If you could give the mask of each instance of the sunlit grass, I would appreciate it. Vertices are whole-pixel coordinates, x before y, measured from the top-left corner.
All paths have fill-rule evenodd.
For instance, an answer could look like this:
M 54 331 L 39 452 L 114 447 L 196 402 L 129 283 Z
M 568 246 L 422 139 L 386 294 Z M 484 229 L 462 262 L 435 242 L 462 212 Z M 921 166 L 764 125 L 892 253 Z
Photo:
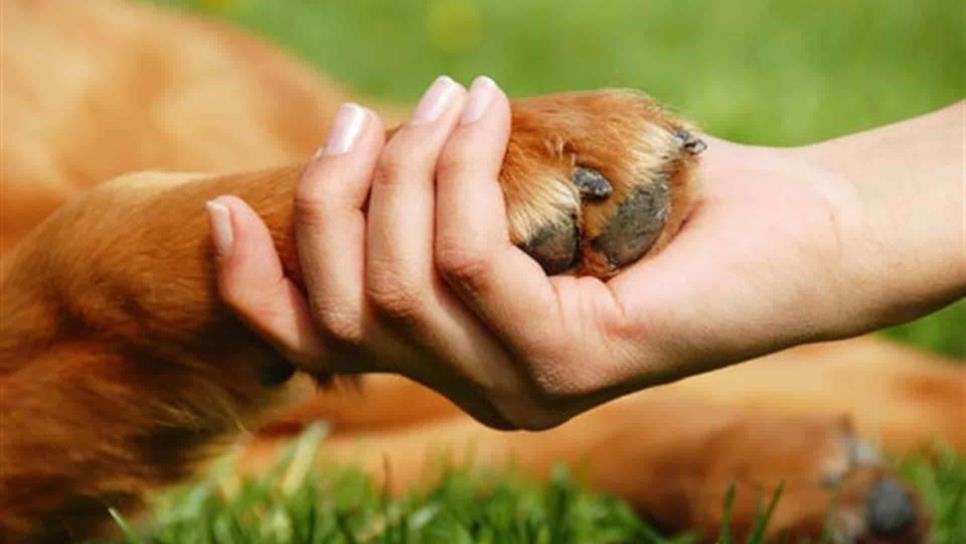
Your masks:
M 614 543 L 683 544 L 699 541 L 700 534 L 663 535 L 635 514 L 629 505 L 614 497 L 586 489 L 566 470 L 558 467 L 547 482 L 538 483 L 514 471 L 444 469 L 438 484 L 397 498 L 390 497 L 369 478 L 352 467 L 323 465 L 315 461 L 326 450 L 321 426 L 311 427 L 285 451 L 272 469 L 256 476 L 240 477 L 234 473 L 230 456 L 218 463 L 202 481 L 168 493 L 157 500 L 154 514 L 144 526 L 135 528 L 119 514 L 112 512 L 125 537 L 110 544 L 271 544 L 332 543 L 438 544 L 462 543 L 552 544 Z M 894 461 L 897 469 L 915 485 L 934 514 L 931 541 L 937 544 L 966 543 L 966 460 L 937 445 L 936 453 Z M 760 544 L 772 512 L 781 496 L 781 485 L 770 498 L 760 504 L 751 535 L 743 543 Z M 714 538 L 721 544 L 737 543 L 730 526 L 730 507 L 735 495 L 733 487 L 724 495 L 722 527 Z
M 567 471 L 558 467 L 547 482 L 537 483 L 511 471 L 496 472 L 447 469 L 436 486 L 393 499 L 352 467 L 303 468 L 319 466 L 314 462 L 321 436 L 320 427 L 314 427 L 294 443 L 270 472 L 239 480 L 231 470 L 232 459 L 222 460 L 204 481 L 166 495 L 157 502 L 156 514 L 146 530 L 137 530 L 119 514 L 113 513 L 129 544 L 193 543 L 204 544 L 362 543 L 476 543 L 539 544 L 626 543 L 683 544 L 695 541 L 696 535 L 663 536 L 635 514 L 628 505 L 615 498 L 583 489 Z M 761 507 L 756 526 L 761 528 L 749 542 L 759 542 L 780 491 L 774 494 L 770 503 Z M 722 508 L 728 508 L 734 496 L 730 491 Z M 725 523 L 722 535 L 729 534 Z
M 929 510 L 933 516 L 931 543 L 966 543 L 966 458 L 938 444 L 929 457 L 917 455 L 893 461 L 897 469 L 921 494 Z

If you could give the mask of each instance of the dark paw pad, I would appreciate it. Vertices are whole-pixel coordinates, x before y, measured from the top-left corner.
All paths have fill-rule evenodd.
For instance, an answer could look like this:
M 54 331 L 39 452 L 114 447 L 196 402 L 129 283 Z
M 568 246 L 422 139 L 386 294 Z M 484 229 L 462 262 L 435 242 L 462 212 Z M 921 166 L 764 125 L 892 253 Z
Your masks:
M 899 535 L 914 525 L 917 517 L 917 505 L 912 495 L 897 482 L 889 478 L 883 478 L 875 482 L 871 491 L 867 505 L 867 516 L 870 528 L 876 536 L 888 538 Z
M 568 222 L 548 225 L 539 230 L 536 234 L 519 246 L 537 261 L 548 275 L 558 274 L 567 271 L 575 265 L 579 252 L 579 245 L 580 233 L 575 216 Z
M 668 216 L 669 206 L 669 187 L 666 179 L 662 178 L 650 186 L 637 189 L 634 193 L 618 206 L 611 221 L 601 233 L 591 241 L 591 248 L 605 256 L 611 265 L 622 267 L 642 257 L 660 236 Z

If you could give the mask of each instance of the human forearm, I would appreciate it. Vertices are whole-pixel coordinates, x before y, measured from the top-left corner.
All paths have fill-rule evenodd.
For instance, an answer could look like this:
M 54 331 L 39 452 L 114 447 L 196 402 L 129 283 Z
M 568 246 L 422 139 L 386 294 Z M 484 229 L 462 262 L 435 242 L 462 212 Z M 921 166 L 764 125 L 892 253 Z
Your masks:
M 821 167 L 842 178 L 847 196 L 840 223 L 855 313 L 843 332 L 848 334 L 912 319 L 950 302 L 966 294 L 966 232 L 964 228 L 964 118 L 966 103 L 961 102 L 937 112 L 904 122 L 811 146 L 802 151 Z

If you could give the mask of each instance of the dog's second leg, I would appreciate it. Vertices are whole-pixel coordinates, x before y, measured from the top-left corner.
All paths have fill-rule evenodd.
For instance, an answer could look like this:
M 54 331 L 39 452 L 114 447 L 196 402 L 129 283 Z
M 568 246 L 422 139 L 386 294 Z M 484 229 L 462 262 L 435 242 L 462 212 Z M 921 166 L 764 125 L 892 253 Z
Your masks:
M 698 529 L 710 540 L 719 532 L 727 489 L 734 484 L 736 491 L 729 527 L 739 540 L 751 533 L 759 507 L 764 508 L 779 482 L 785 485 L 767 532 L 768 540 L 820 539 L 826 530 L 839 542 L 917 542 L 923 538 L 928 519 L 915 495 L 892 475 L 871 448 L 856 438 L 843 418 L 771 415 L 716 402 L 689 399 L 670 386 L 639 393 L 597 408 L 554 429 L 537 433 L 492 431 L 461 415 L 404 427 L 369 426 L 369 433 L 355 426 L 345 435 L 337 418 L 333 435 L 322 443 L 320 453 L 323 463 L 344 462 L 360 467 L 391 491 L 399 493 L 430 483 L 450 466 L 515 466 L 531 477 L 546 478 L 557 463 L 569 466 L 593 488 L 604 490 L 630 501 L 645 518 L 669 533 Z M 261 436 L 247 447 L 240 466 L 243 471 L 263 471 L 277 458 L 279 441 L 277 436 Z M 433 393 L 400 383 L 416 404 L 432 402 Z

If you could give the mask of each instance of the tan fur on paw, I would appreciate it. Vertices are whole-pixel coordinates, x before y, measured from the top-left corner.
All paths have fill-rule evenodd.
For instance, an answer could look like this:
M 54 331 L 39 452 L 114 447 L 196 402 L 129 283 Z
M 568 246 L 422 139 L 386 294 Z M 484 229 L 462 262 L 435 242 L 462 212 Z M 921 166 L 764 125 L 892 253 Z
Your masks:
M 697 196 L 697 156 L 706 147 L 687 122 L 672 117 L 650 97 L 625 89 L 561 94 L 513 101 L 513 129 L 501 177 L 505 194 L 512 241 L 533 256 L 549 274 L 569 272 L 604 277 L 664 246 L 684 222 Z

